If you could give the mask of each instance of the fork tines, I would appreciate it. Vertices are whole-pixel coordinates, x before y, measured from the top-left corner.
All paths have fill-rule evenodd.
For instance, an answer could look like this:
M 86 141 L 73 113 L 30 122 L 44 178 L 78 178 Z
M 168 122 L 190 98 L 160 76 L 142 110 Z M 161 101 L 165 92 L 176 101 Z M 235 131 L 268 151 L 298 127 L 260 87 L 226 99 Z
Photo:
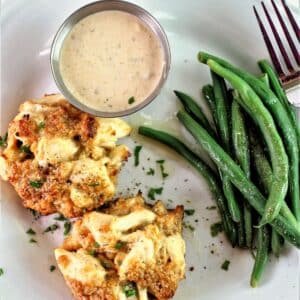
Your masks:
M 274 66 L 283 84 L 288 84 L 292 82 L 298 81 L 300 77 L 300 73 L 299 69 L 295 70 L 287 52 L 286 48 L 284 47 L 283 43 L 266 6 L 262 1 L 261 3 L 262 7 L 275 39 L 279 49 L 283 57 L 286 67 L 289 72 L 286 75 L 276 53 L 268 34 L 258 13 L 254 5 L 253 8 L 257 20 L 269 53 Z M 300 56 L 295 44 L 279 10 L 274 0 L 271 0 L 271 2 L 279 22 L 290 47 L 292 53 L 298 66 L 300 66 Z M 290 10 L 286 4 L 284 0 L 281 1 L 291 25 L 297 38 L 298 42 L 300 41 L 300 31 L 298 26 Z

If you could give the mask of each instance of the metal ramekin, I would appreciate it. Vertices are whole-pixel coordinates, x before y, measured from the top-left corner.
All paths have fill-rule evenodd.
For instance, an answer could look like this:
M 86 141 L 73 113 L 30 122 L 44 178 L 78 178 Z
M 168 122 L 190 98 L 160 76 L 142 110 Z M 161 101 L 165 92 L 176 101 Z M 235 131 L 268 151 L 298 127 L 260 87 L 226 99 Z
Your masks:
M 81 110 L 100 117 L 118 117 L 131 114 L 141 109 L 150 103 L 159 93 L 167 78 L 170 66 L 171 58 L 169 45 L 166 34 L 161 26 L 155 18 L 148 12 L 142 8 L 134 4 L 128 2 L 115 0 L 104 0 L 91 3 L 78 9 L 65 20 L 56 34 L 52 44 L 50 58 L 51 68 L 54 79 L 60 91 L 69 102 Z M 75 24 L 85 17 L 98 12 L 107 10 L 117 10 L 126 12 L 134 15 L 142 21 L 154 32 L 161 44 L 164 55 L 164 65 L 162 75 L 158 84 L 154 91 L 141 103 L 129 109 L 116 112 L 106 112 L 96 110 L 85 105 L 75 98 L 65 85 L 61 74 L 59 65 L 60 53 L 64 40 Z

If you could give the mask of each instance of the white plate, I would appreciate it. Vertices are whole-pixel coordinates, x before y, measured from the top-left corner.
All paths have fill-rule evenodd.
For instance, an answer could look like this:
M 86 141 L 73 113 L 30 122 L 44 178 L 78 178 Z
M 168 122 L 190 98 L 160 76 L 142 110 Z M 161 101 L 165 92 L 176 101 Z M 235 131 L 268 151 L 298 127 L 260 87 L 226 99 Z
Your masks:
M 181 283 L 174 300 L 218 300 L 251 299 L 278 300 L 282 299 L 295 300 L 299 299 L 299 263 L 298 252 L 288 246 L 278 261 L 272 257 L 259 288 L 253 289 L 248 286 L 253 260 L 249 252 L 231 248 L 222 234 L 215 238 L 210 237 L 209 226 L 219 219 L 216 212 L 205 209 L 214 203 L 203 178 L 198 174 L 180 157 L 165 147 L 133 135 L 133 139 L 144 146 L 141 154 L 143 163 L 135 169 L 131 158 L 122 172 L 119 190 L 128 194 L 126 187 L 130 187 L 133 194 L 139 189 L 146 193 L 149 186 L 162 186 L 162 181 L 159 176 L 146 176 L 141 167 L 155 167 L 155 159 L 166 159 L 166 168 L 170 175 L 165 182 L 162 198 L 166 201 L 170 199 L 187 207 L 196 209 L 196 215 L 185 219 L 196 227 L 195 233 L 184 231 L 187 244 L 187 266 L 186 279 Z M 257 60 L 268 56 L 253 14 L 252 5 L 259 2 L 234 0 L 220 1 L 166 1 L 134 1 L 150 11 L 161 23 L 165 29 L 170 42 L 172 54 L 172 62 L 170 75 L 161 95 L 140 114 L 129 117 L 130 122 L 134 125 L 146 122 L 156 127 L 164 127 L 189 140 L 190 144 L 195 148 L 195 144 L 186 132 L 182 131 L 174 119 L 174 115 L 179 106 L 172 92 L 173 89 L 183 90 L 198 98 L 201 86 L 210 81 L 208 69 L 197 62 L 196 55 L 199 49 L 211 51 L 253 72 L 258 72 L 256 65 Z M 50 72 L 49 59 L 49 49 L 55 32 L 64 19 L 73 11 L 89 1 L 80 0 L 24 1 L 18 0 L 12 1 L 4 0 L 1 13 L 2 45 L 1 132 L 4 133 L 9 122 L 16 113 L 19 104 L 30 97 L 37 97 L 57 91 Z M 26 230 L 31 226 L 40 234 L 53 217 L 43 218 L 33 224 L 31 214 L 21 206 L 19 199 L 10 185 L 1 183 L 1 206 L 0 265 L 6 273 L 0 277 L 0 300 L 67 300 L 72 298 L 58 270 L 51 273 L 48 266 L 55 264 L 52 250 L 61 241 L 62 233 L 37 235 L 38 245 L 29 244 Z M 220 267 L 226 258 L 231 261 L 228 272 L 222 271 Z M 126 143 L 133 149 L 134 145 L 133 140 L 127 139 Z M 194 267 L 194 272 L 189 271 L 189 267 Z

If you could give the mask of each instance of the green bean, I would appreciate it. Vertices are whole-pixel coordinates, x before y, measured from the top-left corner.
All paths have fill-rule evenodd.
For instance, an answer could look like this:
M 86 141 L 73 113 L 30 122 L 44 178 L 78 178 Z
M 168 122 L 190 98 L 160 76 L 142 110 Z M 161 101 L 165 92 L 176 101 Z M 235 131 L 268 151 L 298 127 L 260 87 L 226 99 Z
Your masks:
M 255 263 L 252 272 L 251 277 L 251 281 L 250 283 L 252 287 L 257 287 L 258 285 L 268 260 L 268 254 L 269 246 L 270 242 L 269 231 L 266 225 L 258 229 L 257 250 L 255 259 Z
M 231 219 L 230 215 L 226 206 L 225 200 L 222 192 L 220 188 L 219 189 L 220 182 L 219 180 L 209 166 L 203 161 L 194 153 L 183 143 L 181 141 L 167 133 L 146 127 L 142 126 L 138 130 L 139 134 L 146 136 L 161 142 L 170 147 L 186 159 L 205 179 L 208 185 L 210 190 L 214 196 L 222 219 L 224 230 L 231 243 L 233 247 L 236 245 L 237 235 L 234 222 Z
M 211 113 L 213 117 L 215 128 L 217 128 L 216 119 L 217 119 L 216 114 L 216 110 L 215 99 L 214 95 L 213 86 L 209 84 L 208 84 L 204 86 L 203 85 L 202 92 L 203 98 L 204 98 L 208 105 L 210 109 Z
M 249 132 L 250 141 L 252 146 L 252 159 L 254 168 L 259 178 L 260 184 L 262 186 L 265 195 L 268 195 L 272 184 L 273 175 L 271 167 L 269 162 L 259 141 L 258 136 L 254 133 L 253 129 L 250 129 Z M 272 233 L 271 246 L 273 254 L 278 257 L 281 251 L 281 242 L 282 238 L 272 227 Z M 286 202 L 284 202 L 281 209 L 281 213 L 283 216 L 287 216 L 287 219 L 292 214 L 287 206 Z M 296 220 L 294 222 L 297 226 Z
M 261 81 L 269 87 L 270 85 L 269 78 L 268 74 L 264 73 L 262 75 L 258 77 Z
M 264 205 L 266 200 L 254 184 L 248 180 L 245 174 L 241 169 L 211 136 L 185 112 L 181 111 L 176 115 L 187 129 L 194 137 L 199 144 L 207 151 L 211 158 L 220 169 L 229 176 L 231 181 L 242 194 L 248 202 L 260 215 L 264 215 Z M 279 214 L 270 224 L 289 242 L 299 248 L 300 248 L 300 230 L 298 226 L 295 226 L 293 222 Z
M 233 100 L 231 109 L 232 131 L 233 149 L 234 147 L 235 156 L 242 169 L 245 173 L 248 179 L 250 179 L 250 158 L 248 136 L 243 113 L 240 106 L 235 98 L 239 96 L 235 93 L 233 93 Z M 243 218 L 245 231 L 246 245 L 249 249 L 252 244 L 252 222 L 251 209 L 247 203 L 243 200 Z
M 222 59 L 203 52 L 199 52 L 198 57 L 199 61 L 206 63 L 210 59 L 215 61 L 232 72 L 239 76 L 248 83 L 261 99 L 272 114 L 278 126 L 281 130 L 289 159 L 290 164 L 289 167 L 289 192 L 291 199 L 294 214 L 300 223 L 300 210 L 299 163 L 299 151 L 300 147 L 297 132 L 299 133 L 299 127 L 297 130 L 297 124 L 291 123 L 291 115 L 286 110 L 286 106 L 284 106 L 271 89 L 267 86 L 259 79 L 249 73 L 234 66 Z M 274 160 L 272 158 L 272 167 L 274 170 L 274 180 L 277 181 L 277 172 L 273 165 Z M 274 216 L 278 210 L 278 207 L 275 213 L 271 213 L 271 216 Z M 269 76 L 269 77 L 271 81 L 271 76 Z M 265 223 L 264 217 L 263 222 Z M 282 199 L 281 195 L 280 199 Z
M 279 212 L 287 192 L 288 180 L 288 169 L 289 171 L 288 159 L 281 139 L 275 125 L 274 120 L 257 95 L 249 85 L 242 79 L 234 73 L 212 60 L 208 60 L 207 64 L 212 70 L 222 76 L 231 83 L 232 86 L 238 91 L 240 96 L 238 99 L 240 104 L 257 123 L 265 138 L 270 154 L 272 163 L 273 175 L 273 181 L 268 200 L 266 203 L 265 211 L 261 220 L 261 225 L 271 222 L 277 216 Z M 260 80 L 258 80 L 260 84 L 262 84 Z
M 211 71 L 211 75 L 213 83 L 213 89 L 215 102 L 216 112 L 216 120 L 215 120 L 221 139 L 223 145 L 227 152 L 230 153 L 230 133 L 228 117 L 229 111 L 229 104 L 228 102 L 226 85 L 224 79 L 215 73 Z
M 282 245 L 283 241 L 282 237 L 274 230 L 272 230 L 271 237 L 271 247 L 273 254 L 277 257 L 279 257 L 282 249 Z
M 182 92 L 178 91 L 175 90 L 174 92 L 183 105 L 184 109 L 191 115 L 195 118 L 195 120 L 199 122 L 212 136 L 216 136 L 216 134 L 202 110 L 201 108 L 192 97 Z
M 227 91 L 224 79 L 212 72 L 211 73 L 213 84 L 213 88 L 215 101 L 216 111 L 216 121 L 218 132 L 220 136 L 222 143 L 228 153 L 230 153 L 230 132 L 228 118 L 229 106 L 228 104 Z M 224 194 L 227 200 L 227 204 L 233 220 L 236 222 L 241 222 L 241 214 L 240 209 L 235 196 L 233 187 L 227 175 L 222 174 L 222 182 Z
M 272 184 L 273 178 L 273 174 L 272 169 L 269 162 L 259 141 L 260 139 L 258 135 L 254 131 L 251 127 L 249 133 L 250 140 L 251 144 L 251 149 L 253 165 L 257 173 L 262 187 L 264 191 L 263 195 L 269 195 Z M 298 223 L 285 201 L 284 201 L 282 205 L 281 211 L 282 217 L 283 216 L 296 226 L 300 228 Z
M 277 96 L 285 108 L 287 112 L 289 115 L 291 122 L 295 129 L 297 134 L 298 140 L 298 146 L 300 150 L 300 129 L 297 123 L 297 120 L 295 112 L 289 102 L 285 92 L 278 78 L 279 78 L 278 74 L 276 72 L 269 62 L 265 59 L 259 61 L 258 64 L 261 70 L 267 74 L 270 82 L 270 85 L 273 91 Z

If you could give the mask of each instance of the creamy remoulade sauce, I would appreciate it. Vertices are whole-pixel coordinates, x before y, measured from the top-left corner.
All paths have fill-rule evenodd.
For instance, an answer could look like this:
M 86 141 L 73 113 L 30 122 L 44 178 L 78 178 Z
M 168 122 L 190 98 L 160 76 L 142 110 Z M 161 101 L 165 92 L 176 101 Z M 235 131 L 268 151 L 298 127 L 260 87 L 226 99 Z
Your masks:
M 60 56 L 60 70 L 64 83 L 71 93 L 81 102 L 87 106 L 100 111 L 111 112 L 125 110 L 139 104 L 151 94 L 160 81 L 164 66 L 164 58 L 161 44 L 151 29 L 135 16 L 121 11 L 105 11 L 93 14 L 84 18 L 75 25 L 66 38 L 63 44 Z

